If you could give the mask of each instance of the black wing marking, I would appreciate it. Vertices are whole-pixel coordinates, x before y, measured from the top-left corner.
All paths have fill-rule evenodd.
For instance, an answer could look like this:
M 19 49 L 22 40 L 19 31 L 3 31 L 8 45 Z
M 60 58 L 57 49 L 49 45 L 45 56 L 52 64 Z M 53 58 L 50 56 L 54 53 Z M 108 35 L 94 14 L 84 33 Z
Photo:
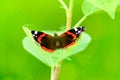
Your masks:
M 81 32 L 85 31 L 85 27 L 83 26 L 81 27 L 79 27 L 68 30 L 70 32 L 76 35 L 77 38 L 80 36 Z

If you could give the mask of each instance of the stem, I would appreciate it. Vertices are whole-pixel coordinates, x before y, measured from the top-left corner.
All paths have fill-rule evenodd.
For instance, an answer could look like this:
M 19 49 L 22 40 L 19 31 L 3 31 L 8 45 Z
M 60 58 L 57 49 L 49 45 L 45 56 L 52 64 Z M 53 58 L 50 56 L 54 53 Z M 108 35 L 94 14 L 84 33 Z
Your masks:
M 86 18 L 86 16 L 83 16 L 82 19 L 79 20 L 74 26 L 74 27 L 78 27 Z
M 62 61 L 58 63 L 55 69 L 53 80 L 57 80 L 61 67 Z
M 57 80 L 59 72 L 60 72 L 62 62 L 63 61 L 59 62 L 55 68 L 54 70 L 54 67 L 51 67 L 51 80 Z
M 58 0 L 62 5 L 64 8 L 66 12 L 66 18 L 67 16 L 66 23 L 66 28 L 67 30 L 70 29 L 71 25 L 72 17 L 72 12 L 73 4 L 73 0 L 70 0 L 69 7 L 69 9 L 63 0 Z M 60 62 L 59 62 L 55 68 L 55 71 L 53 66 L 51 69 L 51 80 L 57 80 L 57 78 L 61 68 L 62 61 Z
M 68 7 L 67 6 L 63 0 L 58 0 L 61 4 L 67 13 L 68 10 Z
M 51 67 L 51 80 L 55 80 L 53 79 L 54 71 L 54 67 Z
M 69 7 L 69 9 L 66 13 L 66 18 L 67 16 L 66 23 L 66 30 L 69 30 L 71 26 L 72 16 L 73 3 L 73 0 L 70 0 Z

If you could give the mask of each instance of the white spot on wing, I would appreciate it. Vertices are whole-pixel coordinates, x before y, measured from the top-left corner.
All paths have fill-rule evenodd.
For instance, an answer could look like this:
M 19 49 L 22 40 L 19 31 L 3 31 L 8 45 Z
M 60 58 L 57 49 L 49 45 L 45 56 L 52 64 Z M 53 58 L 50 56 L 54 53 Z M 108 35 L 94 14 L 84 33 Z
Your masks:
M 78 31 L 79 34 L 81 31 Z
M 75 34 L 80 34 L 82 32 L 79 30 L 75 32 L 77 33 Z
M 34 34 L 37 34 L 39 32 L 35 31 Z
M 37 37 L 36 35 L 35 37 Z
M 35 35 L 36 34 L 31 35 L 34 37 Z
M 76 28 L 74 28 L 75 32 L 79 30 Z

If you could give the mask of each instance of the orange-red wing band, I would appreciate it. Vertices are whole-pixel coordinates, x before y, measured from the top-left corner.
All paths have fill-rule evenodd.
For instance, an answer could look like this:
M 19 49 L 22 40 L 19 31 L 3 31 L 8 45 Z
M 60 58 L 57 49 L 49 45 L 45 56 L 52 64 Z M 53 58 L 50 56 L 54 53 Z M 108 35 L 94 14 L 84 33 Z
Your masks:
M 49 49 L 43 46 L 41 46 L 42 49 L 48 52 L 54 52 L 54 50 Z
M 68 31 L 67 33 L 66 31 L 66 34 L 70 35 L 74 38 L 72 39 L 75 40 L 77 38 L 75 34 Z
M 67 48 L 75 44 L 75 41 L 73 41 L 73 42 L 63 48 Z
M 39 36 L 37 40 L 40 44 L 41 43 L 41 39 L 47 35 L 48 34 L 43 34 Z

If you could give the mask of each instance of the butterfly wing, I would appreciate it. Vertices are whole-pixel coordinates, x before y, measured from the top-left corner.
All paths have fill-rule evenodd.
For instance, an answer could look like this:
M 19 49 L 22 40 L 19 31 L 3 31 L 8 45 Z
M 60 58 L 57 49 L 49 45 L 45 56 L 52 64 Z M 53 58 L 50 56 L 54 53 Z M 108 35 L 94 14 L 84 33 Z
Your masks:
M 55 38 L 52 36 L 48 34 L 42 32 L 36 31 L 31 31 L 33 37 L 35 41 L 39 43 L 41 46 L 41 48 L 45 50 L 45 51 L 52 52 L 56 49 L 55 42 Z
M 85 27 L 79 27 L 77 28 L 71 29 L 62 34 L 61 34 L 59 38 L 60 38 L 61 45 L 62 47 L 60 48 L 66 48 L 75 44 L 76 39 L 80 36 L 81 32 L 83 32 L 85 29 Z
M 57 42 L 57 39 L 50 35 L 42 32 L 36 31 L 31 31 L 32 37 L 33 35 L 34 40 L 40 44 L 42 49 L 46 50 L 44 51 L 52 52 L 56 50 L 58 48 L 66 48 L 75 44 L 76 39 L 80 36 L 81 32 L 83 32 L 85 28 L 83 27 L 77 27 L 79 28 L 75 28 L 67 31 L 59 36 L 59 40 Z

